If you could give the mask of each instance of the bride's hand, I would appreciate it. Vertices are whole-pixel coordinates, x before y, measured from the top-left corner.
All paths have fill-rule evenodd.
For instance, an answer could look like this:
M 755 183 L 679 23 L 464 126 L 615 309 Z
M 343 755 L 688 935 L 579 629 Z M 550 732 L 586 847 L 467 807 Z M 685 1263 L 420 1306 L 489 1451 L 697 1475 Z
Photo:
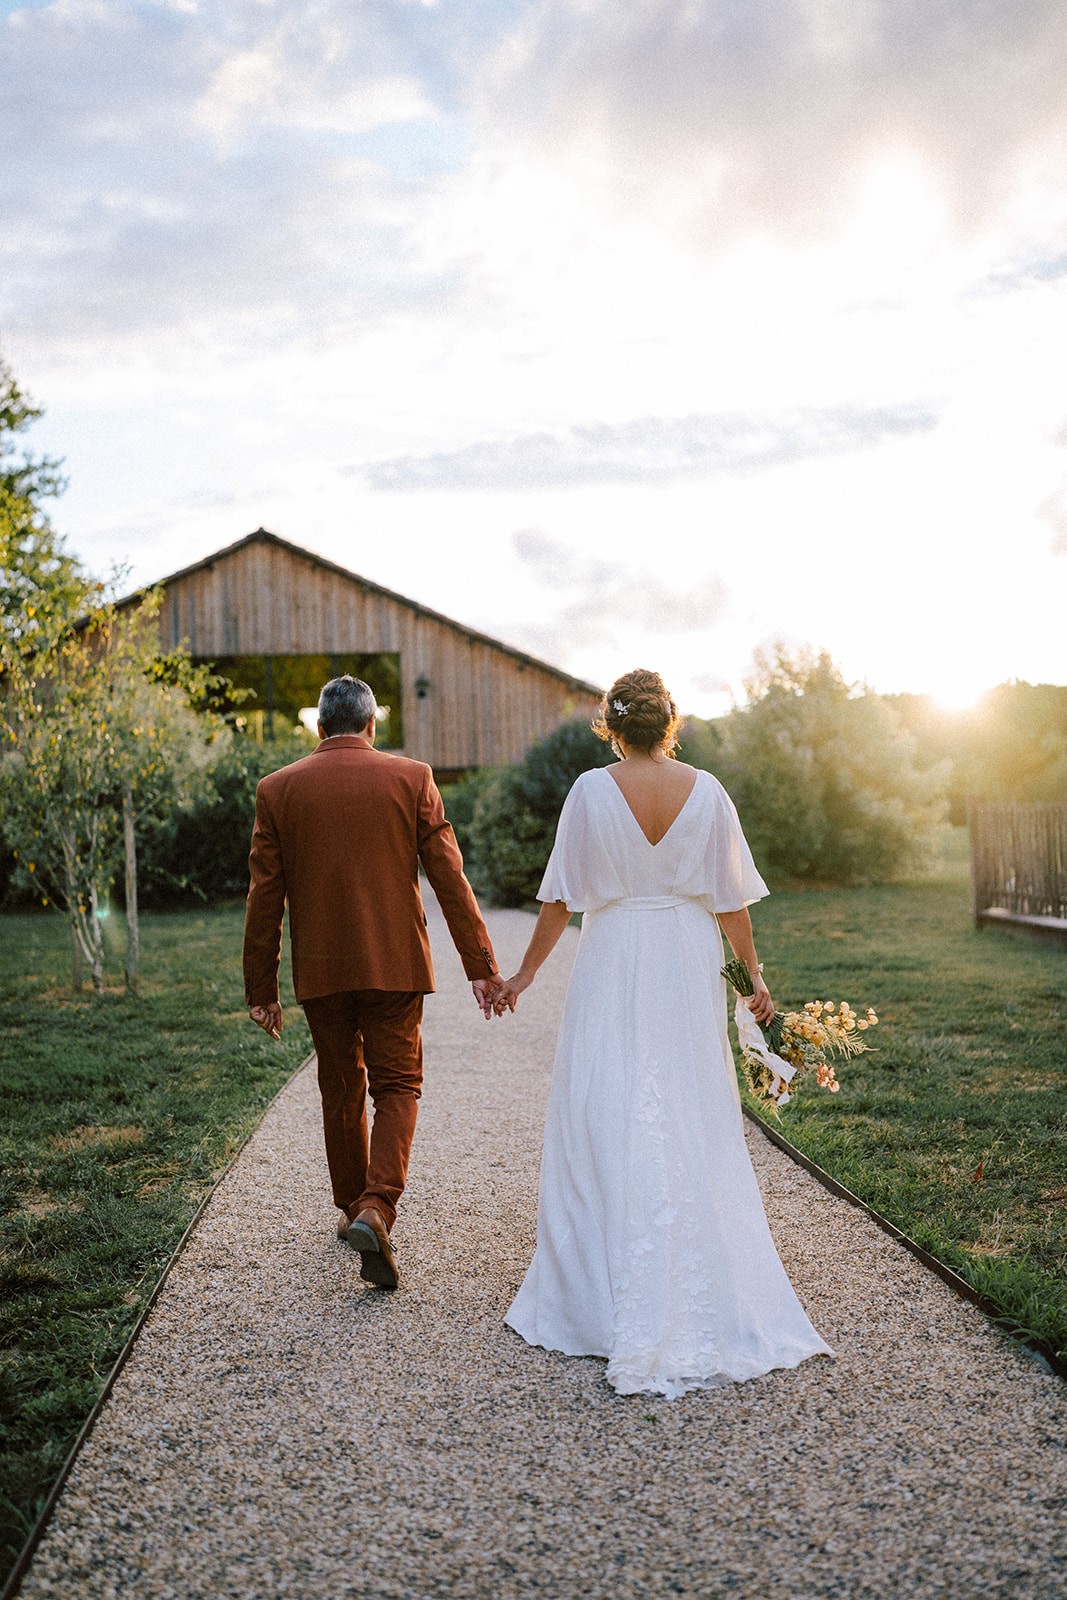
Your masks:
M 493 998 L 495 1014 L 500 1017 L 506 1009 L 514 1013 L 519 994 L 529 987 L 533 977 L 526 976 L 520 972 L 504 982 L 497 988 Z
M 753 978 L 754 994 L 746 999 L 746 1003 L 758 1023 L 764 1024 L 769 1023 L 775 1012 L 774 1004 L 766 984 L 760 974 L 755 974 Z

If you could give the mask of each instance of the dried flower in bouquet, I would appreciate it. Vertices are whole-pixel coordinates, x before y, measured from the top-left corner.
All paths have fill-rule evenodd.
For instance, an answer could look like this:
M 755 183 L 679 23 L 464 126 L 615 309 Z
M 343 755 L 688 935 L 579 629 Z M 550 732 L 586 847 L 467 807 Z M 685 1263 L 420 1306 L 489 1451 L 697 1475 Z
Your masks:
M 720 970 L 739 997 L 734 1011 L 746 1077 L 756 1099 L 775 1114 L 795 1096 L 801 1078 L 812 1077 L 817 1086 L 836 1094 L 840 1088 L 831 1058 L 834 1054 L 848 1058 L 871 1048 L 862 1036 L 879 1021 L 875 1011 L 869 1006 L 861 1016 L 847 1002 L 809 1001 L 800 1012 L 775 1013 L 768 1024 L 758 1024 L 744 1001 L 755 991 L 746 963 L 734 958 Z

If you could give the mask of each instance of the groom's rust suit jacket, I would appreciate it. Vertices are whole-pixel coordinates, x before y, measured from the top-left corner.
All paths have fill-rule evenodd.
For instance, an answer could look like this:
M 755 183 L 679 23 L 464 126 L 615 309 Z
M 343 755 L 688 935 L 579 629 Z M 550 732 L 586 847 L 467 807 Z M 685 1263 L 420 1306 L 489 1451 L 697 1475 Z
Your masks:
M 420 862 L 438 899 L 467 976 L 473 980 L 497 970 L 491 942 L 462 867 L 462 858 L 429 766 L 376 750 L 360 735 L 342 735 L 322 742 L 312 754 L 263 778 L 257 789 L 244 943 L 244 973 L 247 1005 L 260 1007 L 277 1001 L 282 919 L 288 901 L 294 987 L 297 1001 L 357 989 L 432 992 L 434 980 L 426 921 L 419 885 Z

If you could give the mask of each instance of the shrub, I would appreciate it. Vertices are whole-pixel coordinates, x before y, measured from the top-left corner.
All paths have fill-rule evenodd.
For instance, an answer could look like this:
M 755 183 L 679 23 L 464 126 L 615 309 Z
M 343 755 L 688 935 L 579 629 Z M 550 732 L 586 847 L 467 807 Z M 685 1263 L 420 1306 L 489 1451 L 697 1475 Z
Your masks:
M 496 906 L 520 906 L 535 899 L 551 846 L 555 827 L 528 809 L 523 792 L 521 766 L 499 772 L 478 799 L 472 824 L 472 847 L 470 871 L 476 890 Z
M 139 838 L 139 897 L 146 906 L 212 902 L 248 893 L 248 855 L 254 817 L 256 785 L 264 775 L 309 753 L 309 739 L 299 734 L 260 744 L 245 734 L 235 732 L 226 737 L 214 762 L 202 772 L 190 801 L 169 808 L 155 818 L 146 819 Z
M 591 769 L 611 764 L 616 759 L 609 744 L 598 739 L 585 719 L 575 719 L 561 725 L 529 749 L 520 767 L 524 800 L 534 814 L 549 822 L 553 832 L 565 799 L 578 776 Z
M 679 730 L 678 757 L 681 761 L 697 768 L 717 773 L 723 758 L 723 738 L 720 722 L 687 717 Z
M 575 720 L 559 727 L 529 750 L 522 763 L 497 773 L 478 796 L 470 826 L 471 859 L 468 867 L 474 884 L 493 904 L 518 907 L 535 899 L 554 839 L 559 814 L 570 787 L 581 773 L 614 760 L 610 746 L 596 738 L 587 722 Z
M 457 782 L 442 787 L 441 792 L 447 816 L 452 825 L 469 873 L 473 857 L 472 827 L 475 810 L 479 799 L 505 769 L 495 767 L 476 770 Z
M 12 880 L 17 867 L 17 859 L 12 849 L 0 832 L 0 907 L 4 907 L 15 902 L 16 894 L 12 887 Z

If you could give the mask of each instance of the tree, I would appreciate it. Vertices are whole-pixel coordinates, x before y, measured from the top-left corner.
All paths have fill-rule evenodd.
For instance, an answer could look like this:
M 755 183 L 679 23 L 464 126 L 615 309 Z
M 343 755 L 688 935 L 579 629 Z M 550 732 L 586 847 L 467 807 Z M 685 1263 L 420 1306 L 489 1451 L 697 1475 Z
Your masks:
M 48 458 L 30 456 L 20 449 L 19 436 L 43 413 L 20 389 L 8 365 L 0 360 L 0 587 L 0 626 L 8 640 L 29 642 L 39 630 L 42 613 L 57 609 L 67 615 L 78 614 L 95 586 L 66 550 L 40 503 L 61 493 L 66 484 L 59 463 Z
M 8 758 L 16 741 L 20 698 L 22 713 L 37 706 L 33 692 L 37 663 L 55 651 L 70 619 L 88 606 L 95 586 L 65 550 L 40 502 L 61 492 L 64 482 L 58 462 L 24 453 L 19 436 L 42 413 L 22 391 L 7 364 L 0 360 L 0 674 L 0 696 Z M 7 780 L 3 785 L 3 823 L 5 852 L 11 862 L 17 862 L 21 841 L 25 868 L 33 882 L 37 837 L 31 826 L 27 838 L 19 788 Z M 79 946 L 72 925 L 72 954 L 77 968 Z M 4 777 L 11 780 L 13 762 L 6 758 Z
M 79 957 L 87 963 L 95 990 L 102 990 L 104 957 L 100 918 L 101 902 L 123 852 L 126 860 L 127 988 L 136 986 L 138 943 L 136 868 L 136 816 L 172 785 L 175 770 L 192 766 L 214 729 L 189 706 L 189 695 L 201 691 L 200 671 L 172 657 L 161 663 L 154 626 L 159 597 L 151 594 L 126 612 L 105 601 L 75 624 L 56 611 L 41 621 L 31 649 L 4 647 L 5 694 L 0 702 L 0 725 L 6 733 L 8 752 L 0 766 L 5 830 L 44 901 L 57 904 L 70 918 L 77 986 Z
M 9 369 L 0 361 L 0 736 L 0 802 L 5 838 L 40 897 L 65 909 L 70 922 L 74 984 L 79 985 L 81 960 L 87 961 L 95 990 L 103 987 L 103 943 L 98 912 L 121 851 L 127 862 L 127 987 L 135 987 L 138 951 L 136 829 L 138 812 L 159 800 L 163 777 L 189 764 L 212 730 L 190 709 L 190 698 L 203 698 L 210 680 L 181 652 L 161 658 L 154 626 L 160 597 L 148 594 L 136 606 L 120 609 L 62 546 L 39 503 L 63 487 L 58 463 L 19 453 L 15 438 L 41 413 L 21 392 Z
M 722 750 L 717 771 L 738 807 L 758 864 L 775 877 L 839 884 L 885 881 L 923 864 L 944 814 L 947 763 L 922 768 L 916 760 L 915 743 L 890 705 L 881 697 L 848 684 L 827 654 L 804 651 L 792 654 L 781 644 L 756 656 L 755 671 L 745 686 L 749 701 L 721 722 Z
M 224 727 L 218 718 L 196 714 L 191 703 L 203 699 L 214 682 L 206 668 L 195 666 L 183 650 L 160 656 L 155 625 L 162 596 L 160 591 L 149 592 L 135 608 L 120 613 L 108 607 L 97 629 L 99 650 L 93 661 L 97 698 L 107 718 L 113 780 L 121 797 L 122 849 L 125 871 L 124 897 L 127 929 L 126 991 L 136 990 L 139 960 L 138 822 L 165 806 L 179 805 L 194 773 L 211 759 L 211 748 Z
M 902 694 L 890 697 L 890 703 L 914 735 L 925 764 L 949 760 L 953 770 L 949 788 L 950 820 L 958 826 L 966 822 L 968 799 L 1049 803 L 1067 798 L 1067 686 L 1012 681 L 989 690 L 973 708 L 951 711 L 939 706 L 928 696 Z
M 70 921 L 75 986 L 79 986 L 81 958 L 87 961 L 95 989 L 103 987 L 103 947 L 98 915 L 100 886 L 108 879 L 117 839 L 115 805 L 105 803 L 114 786 L 105 713 L 88 690 L 85 673 L 90 630 L 76 631 L 57 613 L 44 620 L 33 601 L 29 602 L 40 623 L 32 649 L 14 647 L 4 638 L 4 693 L 0 708 L 7 748 L 0 771 L 5 831 L 23 868 L 46 904 L 55 903 L 65 910 Z

